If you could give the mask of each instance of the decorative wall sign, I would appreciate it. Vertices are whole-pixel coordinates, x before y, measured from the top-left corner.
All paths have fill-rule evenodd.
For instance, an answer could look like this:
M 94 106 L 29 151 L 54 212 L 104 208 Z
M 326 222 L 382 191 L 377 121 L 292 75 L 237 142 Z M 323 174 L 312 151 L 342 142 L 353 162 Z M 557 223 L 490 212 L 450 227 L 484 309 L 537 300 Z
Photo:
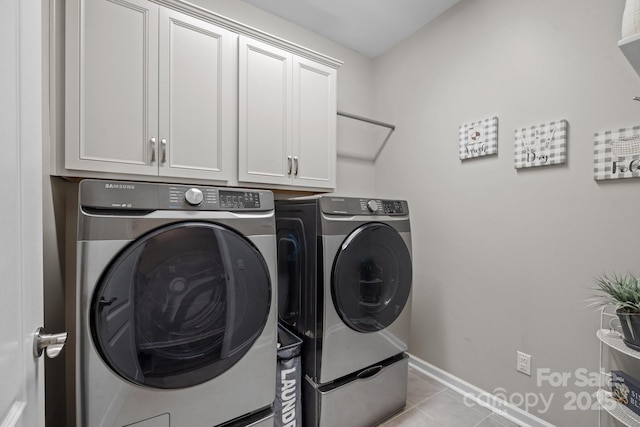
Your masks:
M 459 129 L 459 154 L 461 160 L 489 155 L 497 154 L 498 118 L 494 117 L 461 125 Z
M 567 120 L 561 120 L 515 130 L 515 168 L 523 168 L 552 165 L 565 163 L 566 159 L 567 125 Z
M 626 128 L 595 133 L 594 150 L 594 179 L 599 180 L 630 178 L 640 177 L 640 126 L 636 126 L 631 128 Z

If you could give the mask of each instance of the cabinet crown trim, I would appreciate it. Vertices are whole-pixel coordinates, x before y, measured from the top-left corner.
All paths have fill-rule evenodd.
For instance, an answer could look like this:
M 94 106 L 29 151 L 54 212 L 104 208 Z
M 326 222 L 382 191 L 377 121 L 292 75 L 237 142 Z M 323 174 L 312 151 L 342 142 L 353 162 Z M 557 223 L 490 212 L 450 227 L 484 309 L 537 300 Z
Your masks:
M 304 47 L 276 36 L 270 34 L 221 15 L 185 0 L 149 0 L 152 2 L 182 12 L 223 27 L 240 34 L 244 34 L 291 52 L 295 54 L 321 63 L 336 69 L 343 65 L 342 61 Z

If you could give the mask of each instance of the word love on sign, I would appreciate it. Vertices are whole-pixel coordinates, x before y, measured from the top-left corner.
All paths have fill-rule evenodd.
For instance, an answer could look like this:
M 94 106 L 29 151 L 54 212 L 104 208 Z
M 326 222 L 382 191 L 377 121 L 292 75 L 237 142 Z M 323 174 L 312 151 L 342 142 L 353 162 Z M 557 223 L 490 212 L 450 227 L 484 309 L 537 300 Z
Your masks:
M 594 180 L 620 179 L 640 177 L 640 126 L 634 127 L 595 133 L 594 152 Z
M 566 163 L 566 154 L 567 130 L 568 124 L 566 120 L 561 120 L 519 129 L 515 130 L 515 169 L 560 164 Z

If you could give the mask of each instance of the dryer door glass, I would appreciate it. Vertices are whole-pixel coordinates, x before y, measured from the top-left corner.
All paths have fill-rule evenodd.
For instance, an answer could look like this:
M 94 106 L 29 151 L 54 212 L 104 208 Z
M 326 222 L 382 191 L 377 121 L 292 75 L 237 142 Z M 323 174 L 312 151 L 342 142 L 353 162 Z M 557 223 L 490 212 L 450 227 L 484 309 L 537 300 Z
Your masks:
M 164 389 L 184 388 L 205 382 L 223 373 L 243 357 L 262 333 L 270 310 L 271 288 L 269 272 L 263 257 L 249 241 L 232 230 L 211 223 L 189 222 L 160 228 L 136 240 L 117 256 L 102 275 L 92 299 L 90 324 L 93 340 L 105 363 L 122 378 L 139 385 Z
M 278 320 L 290 326 L 295 327 L 299 319 L 300 311 L 300 298 L 301 284 L 303 280 L 302 276 L 306 255 L 306 245 L 304 240 L 305 236 L 301 230 L 295 230 L 284 227 L 280 228 L 280 223 L 278 223 L 277 247 L 278 271 Z
M 388 225 L 380 223 L 368 223 L 358 228 L 345 239 L 335 258 L 332 275 L 331 286 L 333 302 L 342 320 L 351 328 L 360 332 L 374 332 L 386 328 L 401 314 L 410 294 L 412 278 L 412 266 L 410 253 L 403 239 L 395 229 Z
M 310 322 L 306 317 L 312 318 L 312 312 L 308 308 L 317 297 L 314 293 L 316 289 L 315 268 L 316 247 L 314 243 L 315 235 L 315 205 L 300 206 L 300 210 L 296 214 L 301 216 L 301 218 L 285 213 L 276 218 L 277 233 L 278 289 L 278 309 L 279 321 L 298 331 L 303 331 L 311 324 L 315 323 L 315 316 Z

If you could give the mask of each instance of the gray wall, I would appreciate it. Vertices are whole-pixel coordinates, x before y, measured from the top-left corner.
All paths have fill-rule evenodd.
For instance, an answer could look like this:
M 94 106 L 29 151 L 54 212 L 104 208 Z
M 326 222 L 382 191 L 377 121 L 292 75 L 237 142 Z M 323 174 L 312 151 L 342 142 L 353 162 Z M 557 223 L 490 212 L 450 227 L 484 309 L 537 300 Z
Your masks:
M 601 184 L 593 180 L 593 132 L 640 124 L 640 104 L 630 99 L 640 93 L 640 80 L 617 47 L 624 1 L 584 0 L 464 0 L 436 20 L 373 62 L 378 114 L 395 122 L 397 129 L 375 167 L 376 195 L 383 197 L 403 197 L 409 200 L 412 217 L 414 268 L 413 318 L 410 353 L 490 393 L 504 388 L 507 397 L 519 401 L 515 394 L 542 393 L 553 401 L 550 410 L 542 414 L 542 405 L 528 408 L 531 413 L 560 426 L 597 426 L 597 410 L 575 411 L 562 409 L 571 402 L 565 393 L 594 392 L 593 388 L 576 386 L 578 367 L 598 373 L 598 312 L 587 306 L 594 286 L 593 278 L 603 273 L 640 273 L 640 246 L 636 243 L 640 230 L 640 179 Z M 569 124 L 568 160 L 567 165 L 516 171 L 514 167 L 514 129 L 565 118 Z M 499 155 L 460 162 L 458 152 L 458 129 L 461 124 L 496 115 L 499 119 Z M 537 386 L 536 369 L 571 373 L 566 387 Z M 517 349 L 533 355 L 533 377 L 528 377 L 515 371 Z

